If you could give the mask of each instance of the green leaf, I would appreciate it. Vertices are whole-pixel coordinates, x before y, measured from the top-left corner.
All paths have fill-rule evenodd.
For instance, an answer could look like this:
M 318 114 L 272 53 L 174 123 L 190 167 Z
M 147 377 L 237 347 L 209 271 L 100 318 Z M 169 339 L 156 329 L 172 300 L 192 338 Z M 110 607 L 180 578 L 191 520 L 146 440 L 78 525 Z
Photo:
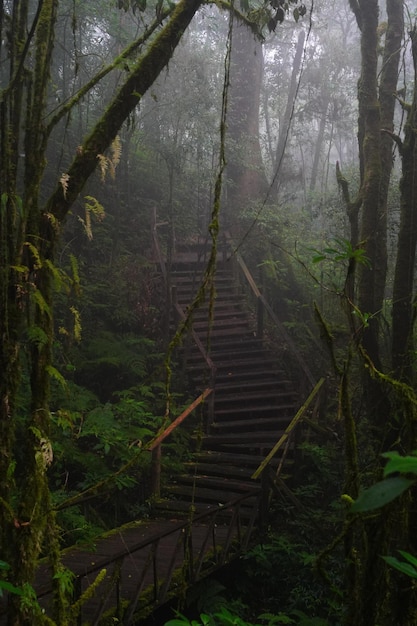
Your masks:
M 397 453 L 399 452 L 388 452 L 381 455 L 385 458 L 388 458 L 389 460 L 384 469 L 384 476 L 394 473 L 398 472 L 403 473 L 411 473 L 417 475 L 417 456 L 402 456 Z
M 402 562 L 394 557 L 386 556 L 381 557 L 391 566 L 403 573 L 409 577 L 417 580 L 417 570 L 413 566 L 408 563 Z
M 50 377 L 58 382 L 64 390 L 67 390 L 67 382 L 66 380 L 58 370 L 54 367 L 50 365 L 49 364 L 46 368 L 47 372 Z
M 0 581 L 0 590 L 3 591 L 7 591 L 16 595 L 22 596 L 23 592 L 21 588 L 16 587 L 7 581 L 1 580 Z
M 399 550 L 399 552 L 403 558 L 407 560 L 410 563 L 417 568 L 417 558 L 405 551 L 401 550 Z
M 391 477 L 393 478 L 388 478 L 375 484 L 368 489 L 362 492 L 354 503 L 351 508 L 351 513 L 360 513 L 375 510 L 382 507 L 395 499 L 415 483 L 415 481 L 402 477 Z
M 45 300 L 40 290 L 39 289 L 35 289 L 32 293 L 32 297 L 41 312 L 47 315 L 48 318 L 51 318 L 51 310 L 49 306 Z

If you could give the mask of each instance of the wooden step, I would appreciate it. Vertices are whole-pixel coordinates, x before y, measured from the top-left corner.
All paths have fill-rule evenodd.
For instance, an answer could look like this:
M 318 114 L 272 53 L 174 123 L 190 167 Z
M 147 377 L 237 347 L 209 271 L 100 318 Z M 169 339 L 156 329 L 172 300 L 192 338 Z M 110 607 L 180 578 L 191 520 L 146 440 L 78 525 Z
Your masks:
M 266 402 L 271 403 L 282 403 L 286 401 L 294 399 L 294 391 L 285 389 L 277 390 L 270 381 L 268 386 L 259 387 L 253 386 L 249 389 L 244 389 L 238 392 L 233 392 L 226 387 L 219 389 L 216 386 L 216 397 L 215 395 L 216 408 L 220 409 L 236 403 L 245 405 L 257 403 L 261 406 Z
M 245 333 L 249 327 L 249 323 L 245 315 L 237 315 L 233 314 L 224 317 L 218 320 L 214 319 L 211 331 L 215 330 L 227 329 L 230 327 L 237 327 L 244 330 Z M 208 326 L 209 320 L 203 320 L 199 321 L 192 321 L 192 327 L 197 334 L 207 334 L 209 331 Z
M 239 420 L 240 419 L 225 421 L 216 421 L 210 424 L 210 430 L 212 433 L 241 431 L 244 429 L 249 432 L 263 427 L 266 430 L 276 430 L 278 428 L 288 425 L 289 421 L 288 415 L 279 417 L 275 416 L 274 417 L 253 419 Z
M 236 466 L 226 463 L 220 464 L 222 457 L 218 456 L 219 462 L 203 462 L 197 461 L 185 463 L 185 467 L 191 472 L 195 471 L 199 474 L 210 475 L 227 476 L 234 479 L 239 478 L 246 480 L 250 479 L 253 473 L 253 469 L 251 468 L 240 466 Z M 237 458 L 235 462 L 238 462 Z
M 201 452 L 195 453 L 194 457 L 197 464 L 199 463 L 230 466 L 234 467 L 236 466 L 256 469 L 265 460 L 265 455 L 243 454 L 209 450 L 202 450 Z M 279 454 L 279 452 L 270 462 L 271 467 L 277 467 L 280 461 Z
M 217 381 L 215 388 L 216 398 L 220 394 L 226 393 L 227 394 L 237 395 L 241 392 L 253 390 L 261 391 L 263 389 L 268 390 L 273 384 L 276 389 L 276 393 L 288 387 L 290 383 L 288 380 L 284 380 L 275 376 L 271 375 L 270 379 L 266 379 L 250 381 L 237 381 L 232 378 L 230 381 L 226 379 L 226 381 L 221 383 Z M 290 393 L 295 394 L 292 390 Z
M 189 485 L 196 488 L 197 493 L 202 487 L 212 489 L 217 492 L 215 493 L 232 491 L 236 493 L 241 493 L 252 492 L 260 486 L 256 481 L 225 478 L 217 475 L 213 476 L 206 474 L 195 476 L 191 474 L 183 474 L 175 477 L 174 485 Z
M 236 492 L 225 490 L 227 491 L 220 491 L 215 489 L 205 488 L 199 488 L 197 493 L 193 486 L 181 485 L 177 485 L 173 484 L 166 487 L 167 492 L 176 496 L 179 497 L 200 503 L 205 502 L 220 504 L 225 504 L 236 499 L 242 495 L 242 492 L 236 491 Z M 252 496 L 250 496 L 250 502 L 247 504 L 253 504 Z
M 292 401 L 291 403 L 281 404 L 271 404 L 247 406 L 242 406 L 218 409 L 215 404 L 215 415 L 216 421 L 223 421 L 224 418 L 235 419 L 244 418 L 244 416 L 249 417 L 255 421 L 259 418 L 265 417 L 265 414 L 273 414 L 272 417 L 276 417 L 277 421 L 283 422 L 290 421 L 289 417 L 295 415 L 297 408 L 295 404 Z
M 207 448 L 209 446 L 217 446 L 226 443 L 236 444 L 243 443 L 253 444 L 253 447 L 259 448 L 260 444 L 264 444 L 272 446 L 280 439 L 284 432 L 283 430 L 279 431 L 258 431 L 234 433 L 229 433 L 206 435 L 202 438 L 203 445 Z

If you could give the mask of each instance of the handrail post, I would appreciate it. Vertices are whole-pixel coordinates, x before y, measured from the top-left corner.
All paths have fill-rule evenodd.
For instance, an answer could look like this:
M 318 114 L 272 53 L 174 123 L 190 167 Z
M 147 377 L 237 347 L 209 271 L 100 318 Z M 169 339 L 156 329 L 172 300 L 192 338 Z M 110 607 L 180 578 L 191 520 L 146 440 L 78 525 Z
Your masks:
M 261 475 L 261 491 L 259 507 L 260 507 L 259 513 L 260 521 L 260 530 L 261 538 L 265 536 L 267 531 L 268 525 L 269 498 L 269 477 L 268 475 L 269 467 L 266 467 Z
M 76 579 L 75 578 L 73 597 L 73 601 L 76 602 L 81 597 L 82 591 L 82 584 L 81 575 L 78 575 Z M 82 605 L 81 603 L 77 617 L 77 626 L 82 626 L 83 621 L 82 612 Z
M 256 309 L 257 307 L 257 338 L 261 341 L 263 341 L 264 327 L 264 306 L 263 302 L 262 295 L 259 295 L 257 298 Z
M 151 469 L 151 484 L 152 496 L 155 498 L 160 498 L 161 488 L 161 443 L 152 450 Z

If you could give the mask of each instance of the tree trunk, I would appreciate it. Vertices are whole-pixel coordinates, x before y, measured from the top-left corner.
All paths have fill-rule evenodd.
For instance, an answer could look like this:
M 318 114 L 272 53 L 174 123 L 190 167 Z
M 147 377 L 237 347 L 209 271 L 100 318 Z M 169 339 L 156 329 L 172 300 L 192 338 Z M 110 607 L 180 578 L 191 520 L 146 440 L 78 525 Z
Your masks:
M 379 239 L 380 231 L 379 227 L 380 217 L 379 195 L 382 173 L 380 146 L 380 131 L 381 127 L 377 85 L 378 59 L 378 19 L 379 13 L 378 0 L 363 0 L 359 1 L 361 17 L 361 46 L 362 66 L 358 89 L 359 121 L 359 142 L 362 176 L 361 184 L 362 206 L 362 215 L 360 235 L 361 245 L 364 249 L 370 265 L 362 264 L 359 269 L 358 296 L 358 305 L 361 312 L 368 317 L 369 323 L 363 330 L 363 346 L 375 364 L 379 367 L 378 325 L 375 316 L 381 309 L 382 301 L 377 301 L 375 284 L 376 276 L 380 271 L 377 264 L 381 254 L 380 246 L 384 244 Z
M 297 92 L 298 79 L 301 65 L 305 39 L 305 33 L 304 29 L 299 32 L 293 64 L 290 83 L 287 95 L 287 99 L 286 106 L 282 122 L 280 125 L 279 134 L 275 157 L 274 172 L 274 176 L 272 184 L 272 197 L 275 199 L 278 193 L 280 177 L 280 171 L 285 151 L 286 144 L 289 134 L 295 100 Z
M 402 176 L 400 184 L 401 196 L 401 212 L 393 290 L 392 325 L 392 363 L 396 376 L 403 380 L 411 382 L 413 377 L 413 370 L 412 366 L 414 361 L 413 346 L 414 304 L 413 293 L 417 235 L 417 216 L 416 212 L 417 182 L 417 146 L 415 132 L 417 121 L 417 90 L 416 86 L 417 70 L 417 32 L 415 26 L 411 34 L 412 51 L 415 76 L 413 102 L 407 116 L 404 139 L 401 149 L 402 167 Z
M 226 157 L 228 185 L 227 190 L 227 210 L 226 223 L 231 228 L 236 222 L 234 218 L 253 202 L 261 198 L 266 192 L 268 187 L 262 159 L 259 137 L 259 119 L 260 97 L 263 74 L 263 55 L 262 44 L 245 24 L 235 20 L 233 26 L 230 77 L 230 84 L 228 96 L 228 116 L 227 120 L 228 132 Z

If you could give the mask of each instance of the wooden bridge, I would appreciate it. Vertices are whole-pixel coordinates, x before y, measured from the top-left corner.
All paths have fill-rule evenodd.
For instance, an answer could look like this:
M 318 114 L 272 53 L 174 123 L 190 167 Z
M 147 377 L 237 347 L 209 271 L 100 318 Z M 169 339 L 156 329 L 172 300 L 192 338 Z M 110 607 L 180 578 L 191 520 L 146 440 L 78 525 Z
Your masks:
M 291 340 L 262 295 L 244 262 L 227 242 L 212 260 L 201 241 L 179 248 L 168 273 L 156 240 L 156 252 L 161 262 L 161 273 L 170 283 L 167 290 L 178 323 L 188 329 L 181 348 L 185 374 L 199 395 L 195 402 L 152 443 L 153 488 L 156 498 L 152 519 L 133 523 L 113 531 L 99 540 L 94 550 L 75 548 L 65 552 L 62 562 L 75 574 L 74 612 L 78 624 L 95 625 L 109 623 L 135 625 L 172 597 L 182 597 L 189 586 L 242 554 L 257 541 L 266 527 L 270 500 L 274 495 L 292 497 L 282 478 L 282 471 L 291 456 L 297 430 L 306 411 L 314 411 L 322 381 L 316 383 Z M 160 468 L 164 439 L 199 405 L 203 407 L 204 423 L 198 446 L 185 471 L 160 492 Z M 51 573 L 47 565 L 41 565 L 35 586 L 40 604 L 48 614 L 52 598 Z M 280 333 L 281 357 L 269 349 L 265 336 L 267 325 L 277 327 Z M 207 294 L 214 275 L 215 300 L 212 309 Z M 288 374 L 295 369 L 294 361 L 300 373 L 297 382 Z M 207 283 L 206 296 L 202 298 L 201 285 Z M 7 616 L 3 613 L 0 624 L 7 624 Z M 192 304 L 196 297 L 200 301 L 197 307 Z M 291 366 L 282 362 L 289 359 L 293 359 Z M 95 588 L 94 594 L 88 594 L 92 584 Z

